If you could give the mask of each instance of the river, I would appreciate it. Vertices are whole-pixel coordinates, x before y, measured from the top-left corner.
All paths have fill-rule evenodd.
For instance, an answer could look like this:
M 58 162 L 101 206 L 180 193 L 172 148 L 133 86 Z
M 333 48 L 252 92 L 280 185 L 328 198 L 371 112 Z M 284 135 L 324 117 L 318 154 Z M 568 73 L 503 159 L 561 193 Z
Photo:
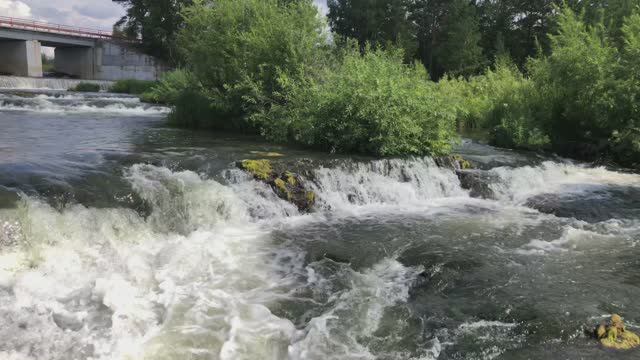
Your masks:
M 455 171 L 437 166 L 431 158 L 386 159 L 337 157 L 269 144 L 247 137 L 168 128 L 165 124 L 166 108 L 141 103 L 134 97 L 111 94 L 77 94 L 51 90 L 4 90 L 0 94 L 0 359 L 257 359 L 363 360 L 368 359 L 638 359 L 640 351 L 610 352 L 584 333 L 614 312 L 622 314 L 629 329 L 640 331 L 640 175 L 500 149 L 465 140 L 456 150 L 480 169 L 472 172 L 484 181 L 485 199 L 464 189 Z M 233 165 L 238 160 L 260 158 L 265 151 L 283 153 L 281 160 L 307 168 L 307 186 L 315 190 L 318 200 L 311 214 L 304 214 Z

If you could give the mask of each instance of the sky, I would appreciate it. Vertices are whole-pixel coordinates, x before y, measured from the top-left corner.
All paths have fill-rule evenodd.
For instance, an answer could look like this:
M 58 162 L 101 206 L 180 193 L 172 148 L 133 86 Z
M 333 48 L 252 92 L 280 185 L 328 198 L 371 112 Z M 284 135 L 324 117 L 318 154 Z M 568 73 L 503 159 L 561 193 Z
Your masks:
M 0 0 L 0 16 L 27 18 L 59 24 L 83 27 L 96 28 L 106 30 L 110 30 L 115 22 L 124 15 L 125 11 L 122 6 L 109 0 Z M 324 14 L 326 12 L 326 0 L 314 0 Z
M 122 17 L 125 13 L 125 9 L 120 5 L 108 0 L 0 0 L 0 16 L 4 16 L 31 19 L 57 24 L 106 30 L 111 30 L 114 23 Z M 324 15 L 327 11 L 326 0 L 313 0 Z M 49 57 L 53 56 L 53 48 L 43 48 L 43 52 Z

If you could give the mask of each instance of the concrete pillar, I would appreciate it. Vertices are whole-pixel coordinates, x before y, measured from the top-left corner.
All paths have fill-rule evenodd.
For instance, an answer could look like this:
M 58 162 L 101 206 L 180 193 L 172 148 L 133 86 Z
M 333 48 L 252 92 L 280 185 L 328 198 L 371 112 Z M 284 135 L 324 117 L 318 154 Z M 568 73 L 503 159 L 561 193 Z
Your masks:
M 16 41 L 0 41 L 0 72 L 18 76 L 39 77 L 43 76 L 41 52 L 41 46 L 39 42 L 35 40 L 22 41 L 21 39 Z
M 76 76 L 83 79 L 94 79 L 96 66 L 95 61 L 94 48 L 86 47 L 55 47 L 55 54 L 54 67 L 56 71 Z

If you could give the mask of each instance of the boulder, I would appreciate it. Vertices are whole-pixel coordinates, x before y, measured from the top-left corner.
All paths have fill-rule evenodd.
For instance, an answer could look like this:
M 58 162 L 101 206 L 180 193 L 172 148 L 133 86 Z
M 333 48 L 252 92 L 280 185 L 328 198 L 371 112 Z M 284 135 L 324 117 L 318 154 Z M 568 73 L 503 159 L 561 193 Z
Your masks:
M 316 201 L 316 196 L 314 192 L 306 189 L 300 176 L 292 172 L 284 170 L 274 170 L 274 166 L 270 160 L 260 159 L 262 160 L 244 160 L 237 163 L 237 166 L 244 171 L 252 175 L 254 179 L 268 184 L 279 197 L 295 205 L 301 212 L 310 212 Z
M 489 185 L 493 182 L 488 172 L 480 170 L 458 170 L 456 173 L 460 181 L 462 188 L 470 191 L 470 196 L 476 198 L 491 199 L 495 199 L 495 194 Z
M 444 168 L 448 168 L 455 171 L 473 169 L 474 167 L 470 162 L 459 155 L 448 155 L 450 156 L 438 157 L 434 159 L 438 166 Z

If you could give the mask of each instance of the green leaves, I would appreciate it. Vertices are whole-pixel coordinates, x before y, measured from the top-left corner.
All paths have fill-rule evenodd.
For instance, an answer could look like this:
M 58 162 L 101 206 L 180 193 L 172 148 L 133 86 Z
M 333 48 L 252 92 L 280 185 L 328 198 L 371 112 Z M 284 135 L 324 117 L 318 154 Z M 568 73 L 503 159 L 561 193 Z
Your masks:
M 455 137 L 455 110 L 441 98 L 434 83 L 428 81 L 423 66 L 409 66 L 402 63 L 403 54 L 399 51 L 368 50 L 361 56 L 358 48 L 351 48 L 334 67 L 326 68 L 318 75 L 290 85 L 284 104 L 275 106 L 258 117 L 266 138 L 277 141 L 290 141 L 332 152 L 359 153 L 380 156 L 419 155 L 448 153 Z

